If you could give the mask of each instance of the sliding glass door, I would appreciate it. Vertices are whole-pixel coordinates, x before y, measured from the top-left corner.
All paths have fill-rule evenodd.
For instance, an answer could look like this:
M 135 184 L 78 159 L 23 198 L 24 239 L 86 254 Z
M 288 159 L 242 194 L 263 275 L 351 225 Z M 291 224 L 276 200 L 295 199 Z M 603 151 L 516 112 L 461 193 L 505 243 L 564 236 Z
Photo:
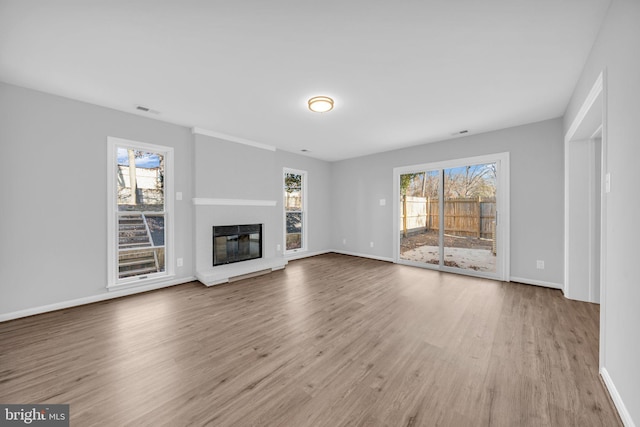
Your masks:
M 508 228 L 498 222 L 498 211 L 502 212 L 501 220 L 508 221 L 508 200 L 504 200 L 508 195 L 508 155 L 502 154 L 454 161 L 397 168 L 394 172 L 396 183 L 397 241 L 396 262 L 412 265 L 479 276 L 503 279 L 507 278 L 508 238 Z

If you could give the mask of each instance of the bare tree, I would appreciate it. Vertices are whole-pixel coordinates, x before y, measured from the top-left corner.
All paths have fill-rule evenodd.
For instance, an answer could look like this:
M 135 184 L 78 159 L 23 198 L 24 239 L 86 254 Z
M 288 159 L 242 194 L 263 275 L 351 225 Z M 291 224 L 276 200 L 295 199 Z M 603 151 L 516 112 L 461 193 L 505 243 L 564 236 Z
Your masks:
M 131 205 L 137 205 L 137 186 L 136 169 L 135 160 L 139 153 L 132 149 L 128 149 L 129 175 L 130 188 L 131 190 L 130 201 Z
M 472 165 L 461 168 L 446 169 L 445 180 L 446 193 L 444 197 L 451 198 L 495 197 L 495 165 L 491 164 L 483 164 L 479 165 Z

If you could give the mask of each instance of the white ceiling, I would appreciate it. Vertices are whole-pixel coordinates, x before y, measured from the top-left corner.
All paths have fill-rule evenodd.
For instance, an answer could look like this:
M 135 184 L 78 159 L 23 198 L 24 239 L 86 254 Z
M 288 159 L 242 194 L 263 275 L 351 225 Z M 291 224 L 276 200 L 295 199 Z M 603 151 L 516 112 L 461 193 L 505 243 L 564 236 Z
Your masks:
M 0 0 L 0 79 L 5 82 L 179 124 L 231 135 L 290 151 L 311 150 L 307 155 L 327 160 L 336 160 L 451 138 L 453 133 L 466 129 L 473 134 L 562 116 L 611 0 L 324 0 L 174 1 Z M 335 110 L 321 115 L 306 109 L 306 100 L 318 94 L 335 98 Z M 158 115 L 136 112 L 135 105 L 144 105 L 158 111 Z

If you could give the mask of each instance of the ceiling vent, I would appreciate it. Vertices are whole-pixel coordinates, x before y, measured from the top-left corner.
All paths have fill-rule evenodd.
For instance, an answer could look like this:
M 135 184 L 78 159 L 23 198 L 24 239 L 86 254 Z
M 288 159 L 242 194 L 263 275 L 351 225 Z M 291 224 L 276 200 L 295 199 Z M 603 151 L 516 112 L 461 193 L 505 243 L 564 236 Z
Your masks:
M 138 105 L 134 108 L 137 110 L 143 112 L 154 114 L 159 114 L 159 111 L 151 109 L 148 107 L 142 105 Z

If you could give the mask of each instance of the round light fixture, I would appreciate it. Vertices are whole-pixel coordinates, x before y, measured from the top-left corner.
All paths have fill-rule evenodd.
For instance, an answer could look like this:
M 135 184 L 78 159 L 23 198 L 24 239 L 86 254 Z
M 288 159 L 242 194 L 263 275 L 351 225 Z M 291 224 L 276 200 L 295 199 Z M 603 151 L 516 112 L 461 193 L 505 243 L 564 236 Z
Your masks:
M 308 107 L 311 111 L 321 113 L 327 112 L 333 109 L 334 105 L 334 101 L 332 98 L 325 96 L 317 96 L 308 100 Z

